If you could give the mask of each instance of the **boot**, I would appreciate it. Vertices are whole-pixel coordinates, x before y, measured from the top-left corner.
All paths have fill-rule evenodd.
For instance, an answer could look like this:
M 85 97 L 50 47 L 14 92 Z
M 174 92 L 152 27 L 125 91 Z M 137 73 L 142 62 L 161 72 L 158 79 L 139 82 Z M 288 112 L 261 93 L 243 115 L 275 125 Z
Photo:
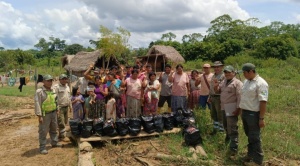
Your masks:
M 171 113 L 172 111 L 170 107 L 168 109 L 168 113 Z

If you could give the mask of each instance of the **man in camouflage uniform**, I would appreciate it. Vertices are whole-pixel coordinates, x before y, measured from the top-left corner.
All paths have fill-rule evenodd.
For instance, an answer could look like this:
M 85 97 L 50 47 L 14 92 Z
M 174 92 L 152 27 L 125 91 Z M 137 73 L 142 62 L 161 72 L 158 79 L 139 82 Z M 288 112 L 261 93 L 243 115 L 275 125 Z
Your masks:
M 71 97 L 70 93 L 70 89 L 68 85 L 67 86 L 68 80 L 68 76 L 65 74 L 61 74 L 59 77 L 59 84 L 55 85 L 53 88 L 57 96 L 57 101 L 58 119 L 59 137 L 59 139 L 64 139 L 65 137 L 65 127 L 67 123 L 68 125 L 68 111 L 70 111 L 71 113 L 72 108 Z
M 35 113 L 38 117 L 39 125 L 39 132 L 38 130 L 39 135 L 40 153 L 43 154 L 47 154 L 48 152 L 46 149 L 46 142 L 47 142 L 46 138 L 48 131 L 49 133 L 52 147 L 61 147 L 62 145 L 58 143 L 57 132 L 57 111 L 56 100 L 55 102 L 56 95 L 51 87 L 53 79 L 51 75 L 45 75 L 43 78 L 43 83 L 44 85 L 40 88 L 36 90 L 35 97 Z

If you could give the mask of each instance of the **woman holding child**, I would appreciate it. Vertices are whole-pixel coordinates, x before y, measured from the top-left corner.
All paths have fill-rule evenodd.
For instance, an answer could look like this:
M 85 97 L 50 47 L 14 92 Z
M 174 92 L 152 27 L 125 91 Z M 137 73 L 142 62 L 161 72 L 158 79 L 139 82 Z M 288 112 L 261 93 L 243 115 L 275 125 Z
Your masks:
M 95 83 L 94 90 L 94 94 L 91 94 L 90 98 L 91 110 L 89 113 L 89 118 L 94 119 L 102 117 L 106 118 L 105 117 L 105 109 L 106 111 L 105 104 L 105 95 L 106 97 L 108 93 L 108 89 L 105 83 L 104 85 L 103 83 L 100 76 L 95 76 Z

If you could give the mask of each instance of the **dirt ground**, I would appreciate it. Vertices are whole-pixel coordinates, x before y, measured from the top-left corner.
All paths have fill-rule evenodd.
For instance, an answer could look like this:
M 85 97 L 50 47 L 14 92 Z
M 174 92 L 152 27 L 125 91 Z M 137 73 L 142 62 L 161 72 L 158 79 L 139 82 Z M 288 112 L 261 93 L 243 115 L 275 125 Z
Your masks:
M 22 166 L 49 165 L 70 166 L 77 165 L 78 155 L 78 148 L 75 146 L 67 139 L 61 142 L 65 146 L 62 148 L 51 148 L 49 137 L 48 134 L 48 144 L 47 148 L 50 154 L 44 155 L 39 154 L 38 131 L 38 122 L 34 112 L 33 99 L 26 97 L 6 97 L 10 100 L 21 103 L 21 107 L 16 110 L 6 110 L 0 109 L 0 121 L 4 118 L 25 116 L 27 118 L 19 119 L 11 119 L 0 123 L 1 126 L 0 131 L 0 165 L 7 166 L 24 165 Z M 159 160 L 152 157 L 159 153 L 162 154 L 171 154 L 172 152 L 167 148 L 168 136 L 163 137 L 150 137 L 141 139 L 123 140 L 101 143 L 100 142 L 92 143 L 93 147 L 93 162 L 97 165 L 104 165 L 102 166 L 111 165 L 129 165 L 133 166 L 138 165 L 143 165 L 137 161 L 137 158 L 144 159 L 153 165 L 187 165 L 182 161 L 175 161 Z M 265 165 L 300 165 L 300 161 L 292 160 L 284 160 L 275 157 L 265 162 Z M 181 148 L 181 141 L 176 148 Z M 218 162 L 211 165 L 221 165 Z
M 49 136 L 48 134 L 48 143 L 47 147 L 49 154 L 45 155 L 41 155 L 39 152 L 38 133 L 38 122 L 33 109 L 33 99 L 28 98 L 12 97 L 8 97 L 17 102 L 23 103 L 21 108 L 14 110 L 6 110 L 0 109 L 0 119 L 12 116 L 16 117 L 22 115 L 32 115 L 24 119 L 12 120 L 1 122 L 0 135 L 0 165 L 4 166 L 21 165 L 26 166 L 45 165 L 77 165 L 77 154 L 76 149 L 69 141 L 63 142 L 64 146 L 63 148 L 51 148 Z

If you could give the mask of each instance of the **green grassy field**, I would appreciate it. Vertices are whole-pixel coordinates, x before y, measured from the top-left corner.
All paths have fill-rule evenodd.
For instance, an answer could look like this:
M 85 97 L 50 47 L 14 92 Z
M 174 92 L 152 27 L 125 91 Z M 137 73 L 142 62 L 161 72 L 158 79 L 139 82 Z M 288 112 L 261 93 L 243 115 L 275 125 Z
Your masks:
M 260 68 L 256 71 L 264 78 L 265 78 L 269 85 L 269 100 L 267 106 L 267 112 L 265 118 L 266 127 L 262 129 L 262 145 L 265 157 L 265 161 L 275 158 L 286 160 L 300 160 L 300 100 L 299 93 L 300 83 L 300 77 L 299 72 L 295 66 L 283 67 L 279 65 L 276 67 L 264 68 Z M 201 131 L 204 142 L 203 146 L 208 155 L 208 160 L 212 160 L 220 165 L 242 165 L 240 158 L 236 161 L 228 160 L 226 154 L 227 148 L 224 142 L 225 135 L 220 133 L 214 136 L 210 136 L 209 134 L 212 130 L 212 123 L 210 117 L 209 111 L 194 110 L 196 113 L 196 118 L 197 124 Z M 23 86 L 23 92 L 19 92 L 17 85 L 13 87 L 0 87 L 0 104 L 2 108 L 7 108 L 18 107 L 10 101 L 5 96 L 33 97 L 34 93 L 34 86 Z M 159 138 L 166 143 L 164 144 L 169 150 L 171 154 L 189 157 L 192 155 L 188 152 L 188 147 L 182 146 L 181 144 L 183 140 L 181 134 L 174 134 L 176 135 L 162 136 Z M 241 157 L 246 154 L 247 146 L 247 139 L 242 128 L 241 118 L 239 118 L 239 140 L 239 156 Z M 173 163 L 176 165 L 185 164 L 190 165 L 201 164 L 199 163 L 191 162 L 189 163 Z M 56 72 L 58 73 L 63 70 L 57 69 Z M 47 73 L 47 70 L 40 70 Z M 168 164 L 169 160 L 164 162 Z

